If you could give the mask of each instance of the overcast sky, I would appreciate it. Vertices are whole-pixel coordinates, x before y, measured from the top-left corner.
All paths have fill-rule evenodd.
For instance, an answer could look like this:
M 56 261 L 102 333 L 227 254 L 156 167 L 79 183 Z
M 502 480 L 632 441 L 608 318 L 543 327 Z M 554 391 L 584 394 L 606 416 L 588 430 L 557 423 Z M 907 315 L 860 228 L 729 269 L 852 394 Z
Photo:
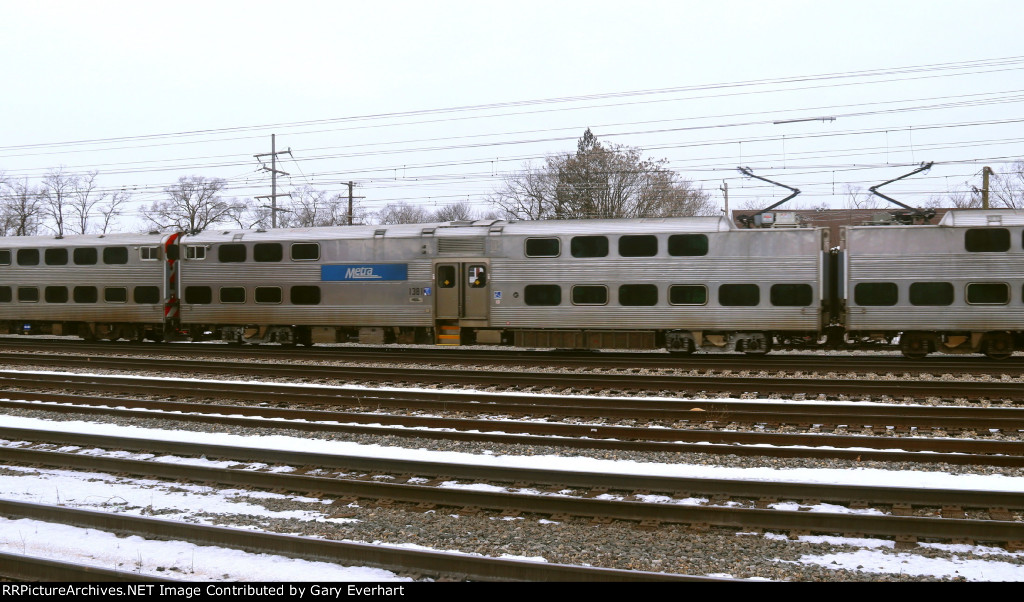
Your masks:
M 136 189 L 135 207 L 162 197 L 161 188 L 186 175 L 226 178 L 229 196 L 269 195 L 269 176 L 252 155 L 269 152 L 273 132 L 283 155 L 281 187 L 311 185 L 340 193 L 350 179 L 368 211 L 398 200 L 435 207 L 467 199 L 481 207 L 505 174 L 553 153 L 573 151 L 582 131 L 589 126 L 602 142 L 635 146 L 721 198 L 722 180 L 728 181 L 732 205 L 755 199 L 771 201 L 789 193 L 743 178 L 735 168 L 746 164 L 759 174 L 803 189 L 802 205 L 842 204 L 849 186 L 864 188 L 903 174 L 921 162 L 936 161 L 932 171 L 886 190 L 912 205 L 979 182 L 984 164 L 1000 171 L 1024 151 L 1024 54 L 1019 31 L 1023 7 L 1018 1 L 702 2 L 661 1 L 379 2 L 150 2 L 0 0 L 4 90 L 0 98 L 0 167 L 9 177 L 36 179 L 59 165 L 70 171 L 99 170 L 103 187 Z M 777 121 L 836 116 L 835 120 L 773 124 Z

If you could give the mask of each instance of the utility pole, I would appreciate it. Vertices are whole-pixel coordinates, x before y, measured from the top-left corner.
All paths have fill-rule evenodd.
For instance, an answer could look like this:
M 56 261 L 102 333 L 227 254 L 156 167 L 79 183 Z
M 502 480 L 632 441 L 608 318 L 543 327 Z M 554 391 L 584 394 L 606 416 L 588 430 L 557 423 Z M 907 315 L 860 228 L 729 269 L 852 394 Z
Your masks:
M 983 169 L 982 205 L 982 209 L 989 209 L 989 179 L 993 172 L 991 168 L 986 165 Z
M 354 185 L 352 181 L 348 181 L 348 208 L 347 221 L 349 226 L 353 225 L 353 187 Z
M 276 152 L 276 135 L 272 133 L 272 149 L 270 153 L 265 153 L 254 155 L 260 162 L 263 170 L 270 171 L 272 178 L 272 193 L 269 197 L 265 195 L 254 197 L 260 199 L 271 198 L 271 207 L 272 228 L 277 228 L 277 212 L 285 209 L 278 209 L 276 200 L 278 196 L 292 196 L 288 193 L 277 195 L 277 174 L 291 175 L 276 168 L 276 158 L 278 154 L 287 154 L 293 158 L 290 148 L 286 151 Z M 271 167 L 268 169 L 261 158 L 269 155 L 271 158 Z
M 724 194 L 724 212 L 727 219 L 731 219 L 729 212 L 728 186 L 728 184 L 724 179 L 723 181 L 723 185 L 720 189 Z

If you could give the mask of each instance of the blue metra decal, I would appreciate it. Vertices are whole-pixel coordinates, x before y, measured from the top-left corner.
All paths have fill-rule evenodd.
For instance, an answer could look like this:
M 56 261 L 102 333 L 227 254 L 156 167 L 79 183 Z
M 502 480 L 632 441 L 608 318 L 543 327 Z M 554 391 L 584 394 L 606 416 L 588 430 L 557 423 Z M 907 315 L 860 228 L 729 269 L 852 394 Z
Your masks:
M 408 264 L 345 264 L 341 265 L 321 265 L 321 281 L 404 281 L 408 279 Z

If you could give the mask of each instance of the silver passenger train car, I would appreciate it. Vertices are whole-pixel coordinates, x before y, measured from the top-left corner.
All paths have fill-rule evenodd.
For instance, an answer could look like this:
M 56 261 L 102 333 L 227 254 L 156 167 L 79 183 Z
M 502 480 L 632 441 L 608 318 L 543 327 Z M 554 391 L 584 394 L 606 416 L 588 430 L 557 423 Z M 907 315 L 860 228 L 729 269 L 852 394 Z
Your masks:
M 322 343 L 355 340 L 366 343 L 394 342 L 475 343 L 572 348 L 608 348 L 767 352 L 774 340 L 817 341 L 830 319 L 826 299 L 827 231 L 818 229 L 740 230 L 722 217 L 658 219 L 515 222 L 492 220 L 430 224 L 270 230 L 220 230 L 191 235 L 130 235 L 9 238 L 0 249 L 0 327 L 10 332 L 51 332 L 99 338 L 215 338 L 232 342 Z
M 904 355 L 921 358 L 931 352 L 956 353 L 983 353 L 993 358 L 1005 358 L 1023 346 L 1024 323 L 1024 212 L 1009 210 L 968 210 L 947 212 L 938 225 L 846 227 L 843 233 L 844 296 L 846 303 L 844 326 L 848 339 L 898 340 Z

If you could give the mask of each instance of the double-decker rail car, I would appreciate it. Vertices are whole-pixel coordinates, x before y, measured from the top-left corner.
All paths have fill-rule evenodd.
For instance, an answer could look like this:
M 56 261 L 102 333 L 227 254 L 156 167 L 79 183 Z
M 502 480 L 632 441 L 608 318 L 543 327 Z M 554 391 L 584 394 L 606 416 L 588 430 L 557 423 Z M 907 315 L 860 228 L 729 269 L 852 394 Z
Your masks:
M 178 235 L 154 234 L 113 234 L 60 237 L 33 236 L 4 238 L 0 250 L 0 332 L 42 333 L 76 335 L 85 338 L 128 339 L 162 338 L 165 315 L 164 295 L 168 289 L 164 245 Z
M 1024 329 L 1024 212 L 1009 210 L 949 211 L 937 225 L 846 227 L 843 258 L 846 307 L 844 325 L 848 339 L 898 340 L 902 352 L 909 357 L 923 357 L 931 352 L 956 353 L 982 353 L 997 359 L 1007 357 L 1022 346 Z

